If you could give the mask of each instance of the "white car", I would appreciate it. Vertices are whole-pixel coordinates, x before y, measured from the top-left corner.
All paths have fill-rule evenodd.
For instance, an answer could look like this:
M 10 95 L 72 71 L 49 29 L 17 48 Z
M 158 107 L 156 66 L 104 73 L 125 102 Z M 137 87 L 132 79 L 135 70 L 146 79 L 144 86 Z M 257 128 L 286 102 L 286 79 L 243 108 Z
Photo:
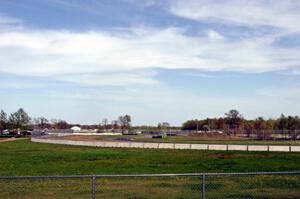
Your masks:
M 7 129 L 3 131 L 2 134 L 5 135 L 9 135 L 9 129 L 8 131 Z

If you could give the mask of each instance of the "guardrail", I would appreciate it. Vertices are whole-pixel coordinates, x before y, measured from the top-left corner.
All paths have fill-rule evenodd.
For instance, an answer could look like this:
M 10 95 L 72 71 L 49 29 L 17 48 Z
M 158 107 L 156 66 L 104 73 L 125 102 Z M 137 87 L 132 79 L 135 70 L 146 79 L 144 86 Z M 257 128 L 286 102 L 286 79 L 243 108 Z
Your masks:
M 176 197 L 174 198 L 200 198 L 204 199 L 209 198 L 300 198 L 300 171 L 298 172 L 256 172 L 234 173 L 186 173 L 164 174 L 137 174 L 93 175 L 46 176 L 0 176 L 0 183 L 1 187 L 0 198 L 16 198 L 20 195 L 24 198 L 62 198 L 105 198 L 161 198 L 158 196 L 165 196 L 168 198 Z M 141 187 L 145 185 L 145 181 L 150 181 L 146 183 L 146 190 Z M 13 188 L 11 192 L 6 193 L 9 188 Z M 165 188 L 166 194 L 160 191 Z M 26 187 L 25 191 L 21 188 Z M 147 195 L 143 197 L 140 195 Z

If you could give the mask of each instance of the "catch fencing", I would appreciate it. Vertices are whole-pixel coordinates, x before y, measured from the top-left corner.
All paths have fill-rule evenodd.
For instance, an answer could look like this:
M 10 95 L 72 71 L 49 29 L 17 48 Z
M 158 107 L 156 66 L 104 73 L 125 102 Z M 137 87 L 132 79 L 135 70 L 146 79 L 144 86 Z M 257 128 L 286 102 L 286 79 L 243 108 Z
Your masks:
M 0 198 L 60 198 L 126 198 L 130 199 L 143 198 L 162 198 L 193 198 L 206 199 L 215 198 L 213 199 L 224 198 L 237 199 L 243 198 L 247 199 L 272 198 L 280 199 L 281 198 L 300 198 L 300 172 L 252 172 L 250 173 L 195 173 L 173 174 L 136 174 L 114 175 L 86 175 L 64 176 L 0 176 L 0 188 L 1 186 Z

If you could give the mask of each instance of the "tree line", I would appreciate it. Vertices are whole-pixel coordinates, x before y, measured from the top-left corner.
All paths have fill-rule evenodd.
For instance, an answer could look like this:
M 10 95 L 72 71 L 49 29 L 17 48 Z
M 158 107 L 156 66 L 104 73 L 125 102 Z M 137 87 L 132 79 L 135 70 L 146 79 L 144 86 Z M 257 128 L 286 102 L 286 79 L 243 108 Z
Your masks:
M 233 109 L 224 114 L 224 117 L 216 118 L 212 118 L 189 120 L 183 123 L 181 130 L 202 131 L 218 130 L 233 133 L 239 133 L 250 134 L 254 131 L 268 130 L 271 131 L 291 131 L 300 129 L 300 120 L 299 116 L 286 116 L 282 114 L 280 117 L 276 118 L 264 119 L 262 116 L 252 120 L 246 119 L 243 116 L 238 110 Z M 141 129 L 143 127 L 147 129 L 157 130 L 168 129 L 176 129 L 179 127 L 173 127 L 167 122 L 160 123 L 155 127 L 147 126 L 131 127 L 131 116 L 127 115 L 119 116 L 117 120 L 109 121 L 106 117 L 98 124 L 91 125 L 71 124 L 64 120 L 58 119 L 48 119 L 44 117 L 31 118 L 23 108 L 19 108 L 17 111 L 8 115 L 4 110 L 0 110 L 0 133 L 6 129 L 19 129 L 23 130 L 36 129 L 68 129 L 74 126 L 79 126 L 84 129 L 121 129 L 123 133 L 124 131 L 130 128 L 137 128 Z
M 4 110 L 0 110 L 0 133 L 7 129 L 13 130 L 14 129 L 26 130 L 39 129 L 69 129 L 74 126 L 79 126 L 84 129 L 121 129 L 123 132 L 131 127 L 131 116 L 129 115 L 119 116 L 117 120 L 113 120 L 110 122 L 105 118 L 98 124 L 91 125 L 71 124 L 64 120 L 58 119 L 48 119 L 42 116 L 41 117 L 31 118 L 28 114 L 23 108 L 19 108 L 17 111 L 8 115 Z
M 249 134 L 254 131 L 260 131 L 264 130 L 275 131 L 291 131 L 300 129 L 300 120 L 299 116 L 286 116 L 282 113 L 280 117 L 273 119 L 275 118 L 264 119 L 262 116 L 252 120 L 248 120 L 244 118 L 242 114 L 237 110 L 231 110 L 227 113 L 225 113 L 224 117 L 216 118 L 209 118 L 201 120 L 189 120 L 182 124 L 182 130 L 195 130 L 202 131 L 219 130 L 223 131 L 236 133 L 237 132 L 242 132 L 246 134 Z

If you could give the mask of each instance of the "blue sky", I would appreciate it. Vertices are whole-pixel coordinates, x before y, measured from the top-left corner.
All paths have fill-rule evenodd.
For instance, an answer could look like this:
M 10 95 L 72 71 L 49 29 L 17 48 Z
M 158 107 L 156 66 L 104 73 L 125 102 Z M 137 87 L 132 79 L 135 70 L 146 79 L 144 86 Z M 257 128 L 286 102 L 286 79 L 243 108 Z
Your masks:
M 122 114 L 131 114 L 134 124 L 155 125 L 159 122 L 167 121 L 174 125 L 179 125 L 187 119 L 223 116 L 230 108 L 238 109 L 245 117 L 251 119 L 262 115 L 266 118 L 278 116 L 282 113 L 293 115 L 300 115 L 300 87 L 300 2 L 296 0 L 251 0 L 122 0 L 13 0 L 0 2 L 0 108 L 9 113 L 22 107 L 33 117 L 42 116 L 61 119 L 76 123 L 98 123 L 104 118 L 115 119 Z

